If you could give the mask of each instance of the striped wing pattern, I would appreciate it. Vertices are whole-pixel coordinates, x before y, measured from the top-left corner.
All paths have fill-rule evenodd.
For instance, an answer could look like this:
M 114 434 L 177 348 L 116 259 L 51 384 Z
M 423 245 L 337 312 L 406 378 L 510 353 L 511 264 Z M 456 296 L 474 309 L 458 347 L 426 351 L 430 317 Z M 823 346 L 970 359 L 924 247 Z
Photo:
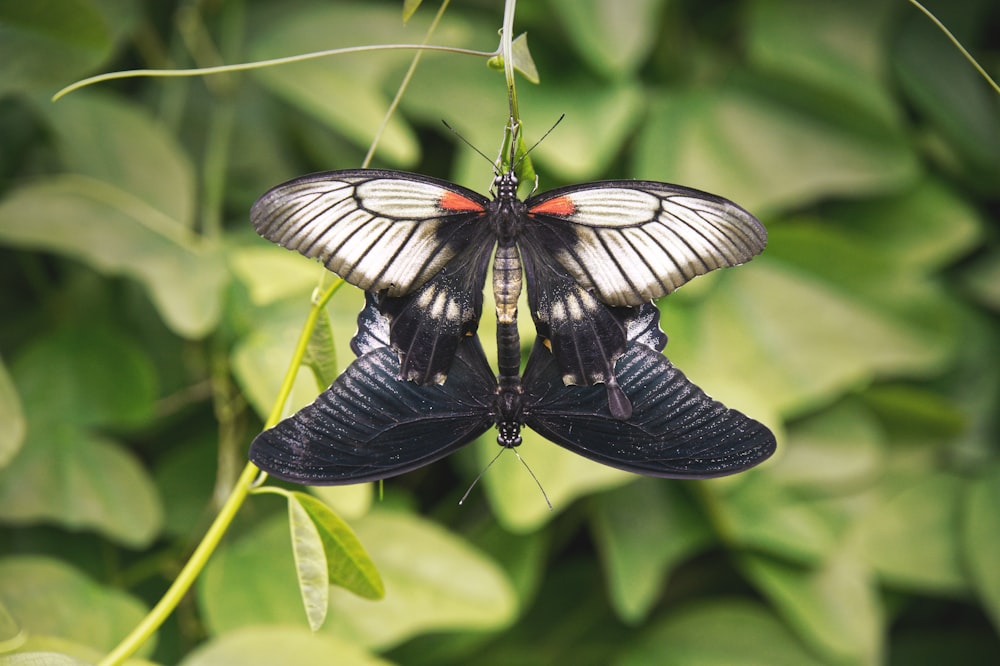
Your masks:
M 525 237 L 548 249 L 572 278 L 606 304 L 614 306 L 638 305 L 668 294 L 695 277 L 715 269 L 744 263 L 763 250 L 767 239 L 766 230 L 751 214 L 729 201 L 704 192 L 669 184 L 649 181 L 606 181 L 562 188 L 541 194 L 527 201 L 528 217 L 534 223 L 525 225 Z
M 633 405 L 633 413 L 627 421 L 612 418 L 607 401 L 596 387 L 567 387 L 560 382 L 553 359 L 540 344 L 536 344 L 524 373 L 526 403 L 524 414 L 526 424 L 541 435 L 573 452 L 603 464 L 635 473 L 666 478 L 710 478 L 739 472 L 760 463 L 772 454 L 776 445 L 774 436 L 766 426 L 710 398 L 659 352 L 631 338 L 625 352 L 617 362 L 615 371 L 618 383 Z
M 277 244 L 318 260 L 346 281 L 367 291 L 383 292 L 390 296 L 401 296 L 424 284 L 474 241 L 490 237 L 489 225 L 480 223 L 489 201 L 481 195 L 446 181 L 412 174 L 375 170 L 347 170 L 312 174 L 272 188 L 257 201 L 251 211 L 251 220 L 258 234 Z

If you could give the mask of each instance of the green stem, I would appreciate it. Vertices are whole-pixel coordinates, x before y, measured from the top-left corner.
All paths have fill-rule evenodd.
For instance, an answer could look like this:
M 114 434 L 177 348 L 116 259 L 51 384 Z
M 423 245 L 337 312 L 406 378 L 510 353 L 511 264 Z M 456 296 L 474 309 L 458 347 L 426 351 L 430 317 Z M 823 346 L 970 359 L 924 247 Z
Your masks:
M 100 662 L 98 666 L 113 666 L 121 663 L 130 656 L 151 637 L 173 611 L 190 588 L 202 570 L 241 506 L 254 480 L 259 472 L 254 465 L 248 462 L 223 507 L 186 564 L 161 599 L 125 639 Z
M 362 164 L 362 168 L 368 168 L 374 156 L 374 153 L 389 122 L 398 107 L 404 93 L 408 87 L 423 54 L 423 50 L 417 50 L 396 92 L 372 141 Z M 427 30 L 422 44 L 426 45 L 439 24 L 451 0 L 444 0 Z
M 1000 87 L 988 74 L 975 59 L 943 24 L 927 9 L 922 4 L 916 0 L 910 0 L 908 1 L 920 11 L 938 27 L 962 54 L 967 60 L 998 94 L 1000 94 Z
M 513 23 L 516 7 L 516 0 L 505 0 L 503 22 L 500 48 L 504 62 L 504 68 L 512 129 L 520 125 L 520 120 L 518 104 L 516 95 L 514 67 L 512 46 L 513 38 Z
M 98 666 L 113 666 L 122 663 L 150 638 L 177 606 L 196 580 L 232 522 L 258 477 L 265 477 L 253 463 L 247 463 L 215 519 L 185 565 L 163 596 L 154 607 L 121 643 L 100 662 Z M 284 405 L 287 400 L 316 323 L 330 297 L 342 286 L 343 280 L 338 279 L 315 299 L 301 333 L 273 409 L 265 425 L 265 429 L 274 425 L 280 420 Z
M 182 77 L 203 76 L 245 71 L 321 58 L 334 55 L 391 50 L 428 50 L 460 54 L 488 58 L 496 56 L 497 52 L 486 52 L 462 48 L 437 45 L 407 44 L 386 44 L 384 45 L 369 45 L 341 48 L 252 62 L 201 68 L 161 70 L 155 69 L 141 69 L 106 73 L 83 79 L 63 88 L 53 95 L 52 101 L 56 101 L 65 95 L 76 90 L 99 82 L 136 77 Z

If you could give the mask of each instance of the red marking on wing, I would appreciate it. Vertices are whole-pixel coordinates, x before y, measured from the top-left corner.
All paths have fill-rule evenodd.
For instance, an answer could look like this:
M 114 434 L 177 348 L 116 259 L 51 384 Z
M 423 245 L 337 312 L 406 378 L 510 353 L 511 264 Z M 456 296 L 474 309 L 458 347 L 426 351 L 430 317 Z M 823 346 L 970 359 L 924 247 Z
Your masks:
M 481 211 L 484 209 L 481 204 L 455 192 L 448 191 L 438 200 L 438 205 L 441 209 L 452 212 Z
M 558 196 L 543 202 L 533 207 L 529 210 L 529 214 L 540 214 L 561 216 L 566 217 L 574 214 L 578 210 L 569 196 Z

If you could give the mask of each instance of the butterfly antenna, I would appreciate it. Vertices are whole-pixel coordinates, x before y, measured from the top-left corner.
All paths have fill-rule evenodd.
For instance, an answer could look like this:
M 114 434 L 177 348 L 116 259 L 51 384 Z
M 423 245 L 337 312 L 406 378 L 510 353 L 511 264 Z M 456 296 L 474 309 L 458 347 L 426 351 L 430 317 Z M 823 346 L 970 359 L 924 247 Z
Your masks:
M 493 465 L 506 449 L 507 448 L 501 448 L 499 452 L 498 452 L 475 478 L 458 503 L 459 505 L 463 505 L 473 489 L 489 468 Z
M 553 506 L 547 495 L 547 494 L 539 480 L 526 462 L 520 455 L 516 449 L 514 449 L 514 453 L 517 458 L 523 465 L 537 485 L 550 511 L 553 511 Z
M 446 128 L 450 131 L 458 138 L 475 152 L 488 161 L 495 169 L 495 164 L 493 160 L 461 134 L 458 130 L 453 127 L 446 121 L 442 119 L 442 122 Z
M 490 468 L 509 447 L 503 447 L 490 461 L 476 477 L 458 502 L 459 505 L 463 505 L 473 489 L 484 475 Z M 517 459 L 525 468 L 538 487 L 549 510 L 553 511 L 553 506 L 547 495 L 540 481 L 527 463 L 520 455 L 516 449 L 511 448 Z
M 547 131 L 522 155 L 521 160 L 525 159 L 540 143 L 542 143 L 562 121 L 565 117 L 565 112 L 559 116 L 559 117 Z

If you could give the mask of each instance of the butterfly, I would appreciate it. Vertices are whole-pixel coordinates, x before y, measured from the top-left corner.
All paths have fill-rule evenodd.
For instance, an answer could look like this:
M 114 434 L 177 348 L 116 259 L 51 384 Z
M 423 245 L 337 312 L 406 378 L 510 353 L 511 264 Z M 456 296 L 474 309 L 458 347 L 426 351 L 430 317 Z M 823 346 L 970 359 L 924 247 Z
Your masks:
M 377 480 L 397 475 L 434 462 L 470 442 L 495 424 L 498 444 L 511 449 L 519 445 L 522 424 L 569 450 L 606 465 L 641 474 L 672 478 L 708 478 L 738 472 L 764 461 L 775 450 L 775 439 L 768 427 L 712 399 L 690 381 L 661 353 L 667 339 L 659 327 L 659 310 L 650 302 L 637 307 L 625 320 L 626 348 L 614 364 L 614 377 L 633 408 L 628 420 L 614 418 L 601 387 L 565 385 L 556 358 L 537 337 L 522 375 L 494 375 L 476 335 L 467 336 L 458 342 L 447 383 L 422 385 L 399 379 L 400 357 L 390 343 L 391 321 L 382 311 L 382 297 L 368 293 L 351 346 L 358 358 L 311 404 L 255 437 L 248 456 L 258 467 L 282 479 L 309 485 L 333 485 Z
M 718 268 L 743 264 L 764 249 L 768 235 L 759 221 L 741 207 L 721 197 L 677 185 L 642 180 L 602 181 L 554 189 L 522 200 L 517 197 L 518 179 L 512 170 L 495 175 L 492 199 L 448 181 L 400 171 L 359 169 L 326 172 L 299 177 L 270 189 L 255 202 L 250 217 L 257 232 L 267 239 L 319 261 L 350 284 L 379 295 L 377 307 L 389 320 L 389 346 L 399 355 L 398 378 L 420 385 L 444 385 L 462 341 L 476 332 L 481 314 L 486 276 L 493 256 L 493 288 L 499 322 L 515 322 L 523 272 L 529 307 L 538 335 L 552 353 L 563 385 L 605 385 L 612 419 L 628 420 L 633 409 L 615 374 L 614 365 L 627 349 L 627 321 L 644 305 L 673 291 L 692 278 Z M 500 376 L 517 375 L 509 338 L 501 342 Z

